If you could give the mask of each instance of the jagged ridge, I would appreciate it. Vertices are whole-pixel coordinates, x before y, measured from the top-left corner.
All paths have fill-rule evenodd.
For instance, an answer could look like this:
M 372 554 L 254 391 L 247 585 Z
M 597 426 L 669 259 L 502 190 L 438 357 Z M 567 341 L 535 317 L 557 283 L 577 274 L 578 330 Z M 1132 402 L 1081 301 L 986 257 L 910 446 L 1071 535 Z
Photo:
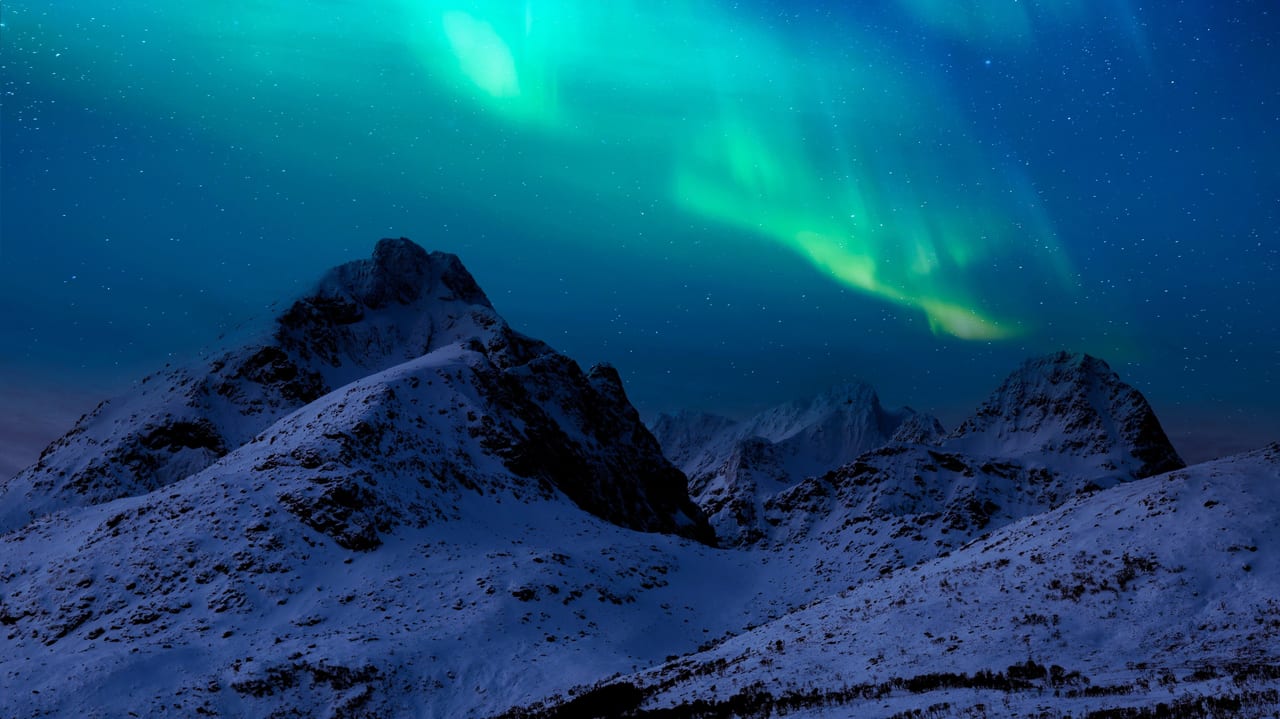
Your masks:
M 652 427 L 669 458 L 689 475 L 690 495 L 709 517 L 722 541 L 732 544 L 748 544 L 762 540 L 770 534 L 764 510 L 770 499 L 803 479 L 830 471 L 891 440 L 929 442 L 943 433 L 938 419 L 904 408 L 892 412 L 883 408 L 873 388 L 863 381 L 833 387 L 814 397 L 773 407 L 740 422 L 700 412 L 659 416 Z

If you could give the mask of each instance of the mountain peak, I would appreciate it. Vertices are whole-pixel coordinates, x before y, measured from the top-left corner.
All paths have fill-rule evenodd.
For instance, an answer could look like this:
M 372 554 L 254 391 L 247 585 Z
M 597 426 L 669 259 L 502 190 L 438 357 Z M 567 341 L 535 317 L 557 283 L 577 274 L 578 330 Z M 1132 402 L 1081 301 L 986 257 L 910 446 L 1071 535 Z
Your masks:
M 390 413 L 407 416 L 411 411 L 384 398 L 386 382 L 413 367 L 436 369 L 410 383 L 429 399 L 455 398 L 451 405 L 414 427 L 461 438 L 455 448 L 438 443 L 411 461 L 422 464 L 426 455 L 439 455 L 443 474 L 464 476 L 447 462 L 470 467 L 478 456 L 496 457 L 511 475 L 535 479 L 560 490 L 583 509 L 620 525 L 647 531 L 668 531 L 713 542 L 709 526 L 688 498 L 684 478 L 664 457 L 627 398 L 619 375 L 611 366 L 597 366 L 588 374 L 547 345 L 511 330 L 455 254 L 427 251 L 406 238 L 379 240 L 371 256 L 330 269 L 314 288 L 274 320 L 273 329 L 189 365 L 164 370 L 141 381 L 132 392 L 104 403 L 41 455 L 40 461 L 0 488 L 0 534 L 47 512 L 143 495 L 193 476 L 260 437 L 279 438 L 286 419 L 308 408 L 333 407 L 331 434 L 361 435 L 393 424 Z M 387 407 L 378 423 L 361 417 L 353 430 L 341 411 L 354 391 L 369 408 Z M 475 450 L 466 460 L 446 459 L 465 451 Z M 405 437 L 404 447 L 423 438 Z M 479 479 L 460 480 L 480 487 Z M 471 402 L 470 412 L 456 411 Z
M 500 365 L 516 364 L 550 349 L 509 329 L 456 255 L 428 251 L 406 238 L 377 241 L 371 256 L 329 269 L 309 292 L 295 301 L 269 324 L 191 364 L 165 369 L 144 379 L 133 392 L 102 404 L 44 452 L 38 462 L 0 489 L 0 530 L 13 528 L 28 517 L 14 508 L 23 504 L 35 515 L 66 506 L 92 504 L 149 491 L 194 474 L 258 434 L 283 416 L 343 385 L 458 342 L 478 338 Z
M 442 346 L 477 336 L 487 340 L 507 333 L 506 325 L 457 256 L 441 252 L 428 252 L 407 238 L 379 240 L 370 258 L 351 261 L 330 269 L 311 292 L 296 301 L 278 318 L 274 341 L 287 351 L 308 360 L 315 357 L 325 369 L 349 366 L 360 370 L 331 378 L 335 387 L 367 374 L 366 369 L 381 369 L 418 356 Z
M 613 365 L 606 363 L 597 363 L 589 368 L 587 376 L 591 384 L 599 391 L 618 397 L 625 397 L 622 380 L 617 370 Z
M 1105 361 L 1087 354 L 1060 352 L 1028 360 L 1011 373 L 970 418 L 965 421 L 950 435 L 948 445 L 998 456 L 1039 454 L 1087 457 L 1112 457 L 1103 468 L 1140 478 L 1186 466 L 1172 446 L 1148 402 L 1138 390 L 1123 382 Z
M 814 395 L 765 410 L 739 424 L 742 437 L 759 436 L 774 442 L 780 442 L 802 433 L 826 426 L 825 432 L 854 423 L 863 424 L 888 437 L 894 428 L 885 426 L 890 423 L 897 425 L 896 418 L 888 418 L 873 387 L 863 381 L 852 381 L 830 387 Z
M 867 382 L 860 380 L 854 380 L 829 387 L 803 403 L 812 406 L 823 406 L 838 407 L 844 405 L 852 405 L 868 408 L 876 408 L 880 406 L 880 401 L 874 388 Z
M 1023 362 L 1014 374 L 1041 373 L 1045 371 L 1073 371 L 1101 375 L 1111 375 L 1115 374 L 1106 361 L 1083 352 L 1071 352 L 1064 349 L 1059 351 L 1038 357 L 1029 358 Z
M 769 535 L 769 528 L 763 524 L 763 505 L 770 497 L 805 478 L 826 473 L 889 441 L 901 431 L 903 440 L 931 443 L 942 431 L 936 420 L 905 409 L 885 411 L 872 385 L 858 380 L 836 385 L 807 398 L 772 407 L 740 422 L 695 412 L 661 416 L 652 428 L 668 457 L 685 471 L 689 478 L 690 494 L 710 518 L 719 538 L 727 544 L 749 544 Z
M 934 444 L 945 435 L 945 429 L 939 420 L 931 415 L 916 412 L 908 407 L 904 407 L 901 413 L 903 417 L 902 423 L 898 426 L 890 439 L 893 443 L 908 444 Z
M 429 252 L 407 238 L 384 238 L 375 245 L 371 258 L 352 261 L 331 269 L 322 279 L 313 293 L 299 302 L 318 299 L 345 298 L 369 309 L 382 309 L 394 303 L 412 304 L 430 293 L 434 299 L 455 300 L 488 308 L 492 305 L 456 255 L 440 252 Z
M 421 284 L 429 272 L 432 256 L 420 246 L 408 239 L 402 238 L 383 238 L 377 242 L 372 254 L 371 262 L 374 269 L 374 276 L 382 280 L 390 287 L 398 286 L 408 289 Z M 458 261 L 454 255 L 446 255 L 450 260 Z M 405 302 L 412 298 L 404 297 Z

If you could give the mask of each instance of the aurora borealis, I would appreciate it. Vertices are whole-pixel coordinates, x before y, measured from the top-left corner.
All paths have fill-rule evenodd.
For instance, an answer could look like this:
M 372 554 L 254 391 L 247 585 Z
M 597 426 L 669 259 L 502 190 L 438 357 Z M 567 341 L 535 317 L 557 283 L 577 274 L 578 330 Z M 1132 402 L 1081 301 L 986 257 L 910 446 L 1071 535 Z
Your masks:
M 998 376 L 1026 355 L 1065 347 L 1101 355 L 1146 392 L 1176 434 L 1244 433 L 1246 445 L 1280 431 L 1280 332 L 1274 326 L 1279 151 L 1276 12 L 1262 2 L 1175 2 L 1147 8 L 1124 0 L 878 0 L 862 3 L 689 0 L 366 0 L 74 3 L 15 0 L 0 10 L 4 73 L 2 257 L 6 271 L 0 386 L 10 405 L 32 413 L 52 397 L 96 396 L 173 359 L 188 356 L 338 262 L 365 254 L 377 237 L 402 235 L 460 255 L 511 323 L 586 362 L 614 361 L 643 412 L 689 406 L 735 413 L 858 376 L 877 384 L 888 402 L 928 403 L 945 418 L 972 405 Z
M 833 280 L 884 300 L 923 311 L 933 331 L 967 339 L 1012 337 L 1029 318 L 1017 318 L 998 293 L 977 291 L 971 267 L 1020 253 L 1028 258 L 1024 269 L 1058 292 L 1068 278 L 1050 228 L 1037 221 L 1038 203 L 1017 180 L 986 169 L 971 137 L 952 119 L 960 113 L 945 89 L 924 76 L 887 76 L 907 62 L 855 27 L 846 38 L 857 51 L 821 46 L 802 47 L 713 5 L 690 3 L 476 2 L 469 12 L 447 3 L 414 3 L 413 36 L 429 76 L 515 130 L 543 134 L 566 145 L 621 145 L 621 153 L 603 166 L 584 167 L 593 187 L 606 175 L 645 166 L 654 176 L 634 179 L 643 194 L 671 204 L 679 212 L 718 223 L 790 249 Z M 1008 320 L 993 319 L 991 312 L 1009 314 Z

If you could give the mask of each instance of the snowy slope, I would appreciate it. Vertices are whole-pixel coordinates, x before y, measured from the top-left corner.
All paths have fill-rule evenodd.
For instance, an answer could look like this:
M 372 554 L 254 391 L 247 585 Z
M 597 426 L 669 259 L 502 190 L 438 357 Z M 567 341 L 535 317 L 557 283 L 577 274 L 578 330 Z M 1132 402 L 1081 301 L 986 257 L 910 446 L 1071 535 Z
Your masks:
M 329 272 L 315 288 L 260 330 L 250 330 L 244 343 L 188 366 L 165 369 L 141 380 L 132 392 L 103 403 L 43 452 L 37 463 L 0 486 L 0 532 L 10 530 L 46 512 L 149 492 L 200 471 L 253 437 L 281 417 L 344 384 L 450 344 L 475 337 L 512 363 L 548 349 L 511 331 L 455 256 L 426 251 L 406 239 L 379 241 L 371 259 L 348 263 Z
M 869 387 L 851 386 L 741 422 L 689 413 L 656 426 L 669 456 L 705 472 L 701 493 L 751 499 L 750 524 L 721 507 L 736 546 L 716 549 L 709 524 L 607 365 L 588 370 L 506 326 L 455 258 L 396 240 L 380 242 L 372 260 L 339 267 L 259 338 L 201 364 L 155 376 L 92 415 L 5 488 L 7 530 L 0 539 L 0 716 L 289 716 L 368 717 L 615 716 L 621 706 L 640 716 L 750 716 L 785 710 L 801 716 L 1060 716 L 1119 707 L 1200 707 L 1189 716 L 1264 715 L 1279 709 L 1280 566 L 1276 566 L 1280 447 L 1146 479 L 1141 476 L 1182 466 L 1145 401 L 1097 359 L 1064 353 L 1027 362 L 949 437 L 928 416 L 883 410 Z
M 353 381 L 304 404 L 194 474 L 143 491 L 43 513 L 0 539 L 0 621 L 8 641 L 0 660 L 0 715 L 121 715 L 142 705 L 148 712 L 245 714 L 389 711 L 426 688 L 434 700 L 411 699 L 446 716 L 515 701 L 500 692 L 490 699 L 472 690 L 500 680 L 517 691 L 595 677 L 596 666 L 631 668 L 706 641 L 680 625 L 664 634 L 641 624 L 630 635 L 609 630 L 638 596 L 667 586 L 677 550 L 712 558 L 710 527 L 687 495 L 684 476 L 668 462 L 626 398 L 616 371 L 603 365 L 586 372 L 545 345 L 512 332 L 486 307 L 446 326 L 455 293 L 396 307 L 397 327 L 417 328 L 424 353 Z M 378 365 L 405 345 L 400 331 L 368 331 L 346 304 L 344 324 L 293 316 L 336 303 L 327 301 L 293 306 L 284 324 L 297 330 L 280 343 L 302 361 L 319 361 L 337 370 Z M 323 286 L 355 287 L 371 306 L 412 291 L 383 282 L 376 263 L 339 267 Z M 585 641 L 593 662 L 576 673 L 561 668 L 538 675 L 524 666 L 550 651 L 579 654 Z M 681 615 L 689 623 L 701 614 L 667 599 L 649 600 L 643 616 Z M 114 437 L 138 437 L 153 415 L 117 420 Z M 750 594 L 732 607 L 764 616 L 763 604 Z M 700 565 L 693 584 L 711 582 L 721 570 Z M 718 635 L 738 622 L 730 616 L 712 623 Z M 436 686 L 468 675 L 467 690 Z M 377 251 L 417 249 L 396 240 Z M 472 336 L 444 344 L 445 330 Z M 69 455 L 75 442 L 62 441 L 54 451 Z M 476 291 L 463 298 L 469 307 L 484 296 Z M 477 652 L 477 636 L 494 645 Z
M 798 717 L 891 716 L 1274 716 L 1280 702 L 1280 443 L 1262 450 L 1126 484 L 1069 501 L 1057 510 L 1020 520 L 951 554 L 858 586 L 720 643 L 715 648 L 597 686 L 594 696 L 609 698 L 599 716 L 618 716 L 621 708 L 641 707 L 627 716 L 712 717 L 737 709 L 737 716 L 766 716 L 783 709 Z M 571 700 L 565 694 L 522 714 L 539 717 Z
M 485 702 L 470 689 L 505 682 L 555 685 L 555 676 L 534 674 L 525 666 L 548 650 L 585 652 L 606 665 L 631 667 L 629 645 L 655 642 L 643 625 L 633 635 L 611 631 L 636 594 L 663 586 L 684 540 L 621 529 L 583 511 L 634 528 L 705 537 L 705 524 L 685 495 L 659 483 L 681 479 L 651 445 L 648 456 L 610 436 L 625 423 L 605 413 L 575 365 L 517 367 L 502 375 L 476 343 L 458 343 L 348 385 L 285 417 L 261 435 L 197 474 L 144 495 L 48 515 L 2 538 L 0 613 L 8 641 L 0 676 L 8 689 L 30 686 L 36 693 L 6 693 L 5 707 L 16 714 L 119 715 L 142 701 L 234 716 L 287 709 L 390 707 L 406 700 L 401 682 L 422 690 L 463 674 L 470 683 L 425 702 L 447 716 Z M 542 414 L 504 413 L 496 403 L 532 402 Z M 665 612 L 652 601 L 645 614 L 656 618 Z M 684 629 L 676 648 L 693 648 Z
M 943 432 L 936 419 L 905 409 L 885 411 L 873 389 L 864 382 L 835 387 L 817 396 L 771 408 L 745 420 L 737 422 L 710 414 L 686 412 L 659 416 L 652 428 L 667 456 L 689 476 L 691 496 L 709 516 L 719 538 L 726 544 L 743 545 L 758 541 L 768 533 L 763 521 L 763 505 L 769 498 L 809 476 L 818 475 L 838 467 L 898 436 L 914 441 L 930 441 Z

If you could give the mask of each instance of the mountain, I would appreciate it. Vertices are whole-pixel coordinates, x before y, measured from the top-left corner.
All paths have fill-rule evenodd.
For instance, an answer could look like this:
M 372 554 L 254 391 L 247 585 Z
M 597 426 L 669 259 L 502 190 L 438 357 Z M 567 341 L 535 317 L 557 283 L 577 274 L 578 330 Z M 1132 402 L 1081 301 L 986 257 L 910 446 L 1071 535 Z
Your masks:
M 905 408 L 895 411 L 884 410 L 874 390 L 863 382 L 835 387 L 815 397 L 774 407 L 739 422 L 706 413 L 685 412 L 659 416 L 651 426 L 666 455 L 689 476 L 689 494 L 708 515 L 722 543 L 745 545 L 761 540 L 768 532 L 762 521 L 762 507 L 768 499 L 807 477 L 820 474 L 842 465 L 896 437 L 923 442 L 931 441 L 943 432 L 937 420 Z
M 0 531 L 11 530 L 40 515 L 66 507 L 97 504 L 157 490 L 198 472 L 242 446 L 284 417 L 353 381 L 463 343 L 484 360 L 460 360 L 459 371 L 486 395 L 481 414 L 461 420 L 518 474 L 538 475 L 593 511 L 636 526 L 672 529 L 679 520 L 681 532 L 710 536 L 694 508 L 682 505 L 681 476 L 661 459 L 610 367 L 595 368 L 589 376 L 548 346 L 511 330 L 455 255 L 427 252 L 404 238 L 380 240 L 371 257 L 334 268 L 316 286 L 245 343 L 190 366 L 168 369 L 143 379 L 133 392 L 103 403 L 43 453 L 38 462 L 5 484 L 0 492 Z
M 314 289 L 264 327 L 252 327 L 244 343 L 189 366 L 169 367 L 142 379 L 129 393 L 102 403 L 44 451 L 36 463 L 5 484 L 0 499 L 0 531 L 12 529 L 36 516 L 66 507 L 94 504 L 151 491 L 196 473 L 242 445 L 283 416 L 349 382 L 474 335 L 513 356 L 541 350 L 514 337 L 456 256 L 427 252 L 405 239 L 378 242 L 371 259 L 348 263 L 329 272 Z
M 1220 717 L 1268 717 L 1280 706 L 1280 443 L 1264 449 L 1072 498 L 1055 510 L 1019 520 L 948 555 L 861 584 L 728 639 L 708 650 L 533 704 L 507 716 L 572 716 L 559 710 L 594 702 L 607 707 L 595 717 L 657 717 L 786 716 L 799 717 L 855 716 Z
M 593 643 L 600 663 L 630 661 L 640 635 L 602 631 L 638 594 L 666 585 L 661 547 L 714 542 L 712 531 L 686 493 L 684 476 L 667 461 L 628 400 L 616 371 L 602 364 L 585 373 L 569 358 L 508 328 L 455 257 L 424 250 L 404 239 L 378 242 L 373 258 L 338 267 L 273 322 L 270 335 L 199 364 L 150 376 L 136 392 L 106 404 L 51 447 L 39 464 L 4 487 L 12 517 L 31 517 L 0 537 L 0 618 L 9 642 L 0 663 L 0 705 L 13 715 L 123 713 L 145 706 L 149 713 L 252 715 L 283 711 L 340 716 L 401 700 L 392 687 L 406 672 L 384 647 L 395 646 L 423 663 L 443 661 L 442 676 L 490 659 L 459 647 L 469 635 L 510 637 L 498 654 L 528 663 L 548 641 Z M 541 594 L 557 608 L 535 618 L 512 611 Z M 472 707 L 464 697 L 441 697 L 441 707 Z M 619 572 L 618 554 L 644 554 Z M 199 425 L 198 443 L 180 432 Z
M 839 552 L 846 571 L 855 576 L 877 576 L 950 552 L 981 534 L 1018 519 L 1048 511 L 1073 498 L 1184 466 L 1142 394 L 1122 381 L 1103 361 L 1084 355 L 1059 353 L 1030 360 L 1011 373 L 971 417 L 933 445 L 891 442 L 834 471 L 807 479 L 763 502 L 766 541 L 779 546 L 815 542 L 827 552 Z
M 952 450 L 977 455 L 998 455 L 1058 466 L 1069 463 L 1081 474 L 1092 473 L 1129 478 L 1140 478 L 1178 469 L 1184 466 L 1146 400 L 1138 390 L 1122 382 L 1104 361 L 1084 354 L 1058 353 L 1029 360 L 1012 373 L 972 416 L 962 422 L 948 438 L 946 446 Z
M 629 403 L 617 372 L 606 364 L 587 369 L 506 325 L 454 256 L 424 251 L 406 240 L 383 240 L 371 259 L 342 265 L 250 339 L 195 363 L 159 373 L 84 419 L 33 467 L 3 486 L 8 530 L 0 534 L 0 716 L 638 717 L 818 716 L 1261 717 L 1280 711 L 1280 446 L 1184 469 L 1142 396 L 1095 358 L 1059 353 L 1024 363 L 951 435 L 925 414 L 885 411 L 866 385 L 852 385 L 742 421 L 689 413 L 658 420 L 662 448 Z M 748 524 L 726 503 L 717 519 L 738 533 L 720 546 L 666 449 L 681 465 L 704 469 L 703 502 L 721 485 L 755 512 Z

